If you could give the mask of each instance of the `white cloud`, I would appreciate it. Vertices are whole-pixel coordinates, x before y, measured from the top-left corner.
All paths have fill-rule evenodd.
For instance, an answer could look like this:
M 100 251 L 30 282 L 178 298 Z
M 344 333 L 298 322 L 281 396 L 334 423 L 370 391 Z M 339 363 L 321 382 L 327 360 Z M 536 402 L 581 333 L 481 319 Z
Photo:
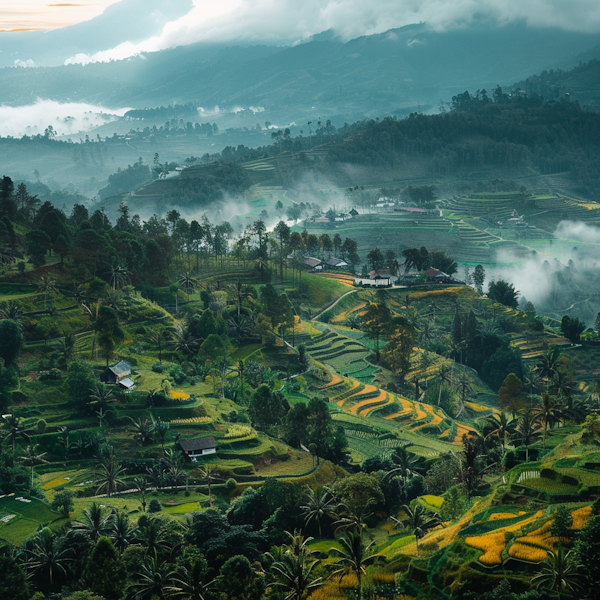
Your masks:
M 166 24 L 161 34 L 137 44 L 127 42 L 109 50 L 92 55 L 80 55 L 68 59 L 67 64 L 75 63 L 102 62 L 130 57 L 145 52 L 152 52 L 175 46 L 200 42 L 239 43 L 294 43 L 317 33 L 332 29 L 344 39 L 378 33 L 413 23 L 426 22 L 435 30 L 463 26 L 481 20 L 492 19 L 502 24 L 521 20 L 532 26 L 557 27 L 570 30 L 593 32 L 600 31 L 600 4 L 595 0 L 441 0 L 306 0 L 220 0 L 219 4 L 211 0 L 194 0 L 194 8 L 184 17 Z
M 33 60 L 29 59 L 24 61 L 25 60 L 22 60 L 18 59 L 14 61 L 14 67 L 21 68 L 34 68 L 35 64 Z
M 43 134 L 47 126 L 52 126 L 58 135 L 73 135 L 84 133 L 104 124 L 115 120 L 129 109 L 110 110 L 105 108 L 84 103 L 60 103 L 48 100 L 39 100 L 34 104 L 26 106 L 15 107 L 0 105 L 0 136 L 7 136 L 20 137 L 24 135 L 32 135 Z

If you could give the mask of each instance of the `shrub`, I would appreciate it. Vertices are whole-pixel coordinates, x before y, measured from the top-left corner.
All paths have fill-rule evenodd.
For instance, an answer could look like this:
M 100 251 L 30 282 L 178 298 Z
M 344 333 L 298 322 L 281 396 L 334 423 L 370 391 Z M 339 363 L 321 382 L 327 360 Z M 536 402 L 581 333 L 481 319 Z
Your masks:
M 149 505 L 149 512 L 152 513 L 160 512 L 162 509 L 162 507 L 160 503 L 157 499 L 152 499 Z
M 226 489 L 230 492 L 234 492 L 236 490 L 237 486 L 237 482 L 234 478 L 230 478 L 226 481 L 225 485 Z
M 158 361 L 154 363 L 153 364 L 151 368 L 152 371 L 158 373 L 162 373 L 163 371 L 163 367 L 161 362 L 159 361 Z
M 56 368 L 51 368 L 53 369 L 40 371 L 38 379 L 41 381 L 56 380 L 60 379 L 62 374 L 60 370 Z
M 45 430 L 47 425 L 46 421 L 44 419 L 40 419 L 37 423 L 36 428 L 38 433 L 42 434 Z

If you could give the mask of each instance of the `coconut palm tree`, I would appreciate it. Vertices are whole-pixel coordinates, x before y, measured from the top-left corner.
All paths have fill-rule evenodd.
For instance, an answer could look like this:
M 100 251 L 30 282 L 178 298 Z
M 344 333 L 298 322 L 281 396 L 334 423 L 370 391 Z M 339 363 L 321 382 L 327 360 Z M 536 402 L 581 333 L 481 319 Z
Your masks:
M 148 417 L 140 417 L 136 419 L 129 417 L 132 423 L 132 427 L 131 431 L 135 439 L 143 446 L 153 442 L 152 434 L 154 429 L 154 421 Z
M 27 445 L 23 452 L 23 455 L 19 457 L 23 465 L 30 467 L 31 477 L 31 486 L 32 490 L 33 488 L 34 467 L 41 464 L 46 464 L 50 461 L 43 459 L 47 452 L 39 453 L 37 451 L 37 445 Z
M 146 493 L 150 490 L 149 483 L 147 477 L 142 475 L 133 479 L 133 483 L 140 493 L 141 497 L 141 503 L 143 512 L 146 512 Z
M 106 493 L 109 499 L 113 493 L 117 492 L 119 488 L 123 486 L 124 482 L 122 478 L 125 474 L 125 471 L 117 460 L 114 455 L 112 455 L 98 462 L 96 466 L 95 473 L 98 485 L 97 489 L 97 493 Z
M 206 565 L 201 561 L 193 560 L 181 566 L 176 571 L 172 580 L 172 584 L 167 590 L 175 596 L 191 600 L 205 600 L 207 591 L 209 590 L 213 582 L 206 584 L 204 582 L 206 571 Z
M 238 280 L 236 284 L 229 284 L 228 287 L 231 291 L 231 294 L 234 295 L 237 305 L 237 314 L 238 320 L 241 315 L 241 309 L 243 300 L 248 297 L 252 294 L 251 288 L 242 284 L 241 280 Z
M 131 544 L 134 538 L 134 534 L 135 530 L 129 519 L 129 515 L 124 511 L 116 511 L 109 517 L 108 524 L 108 536 L 119 551 L 122 554 L 127 547 Z
M 90 396 L 89 404 L 96 408 L 102 409 L 106 410 L 109 406 L 117 401 L 111 389 L 107 385 L 103 384 L 98 384 L 96 387 L 95 393 Z
M 271 570 L 275 580 L 275 586 L 283 590 L 285 600 L 302 600 L 307 593 L 321 586 L 322 577 L 316 577 L 313 573 L 320 561 L 315 558 L 315 553 L 310 550 L 307 545 L 313 538 L 305 538 L 297 532 L 293 535 L 286 531 L 286 535 L 290 538 L 290 543 L 283 547 L 279 557 L 272 563 Z
M 21 328 L 24 323 L 24 314 L 20 306 L 16 303 L 12 301 L 8 301 L 0 305 L 0 320 L 4 320 L 9 319 L 15 321 Z
M 530 411 L 526 411 L 520 418 L 515 431 L 515 436 L 514 438 L 517 443 L 526 447 L 526 462 L 529 462 L 529 446 L 533 444 L 540 436 L 541 432 L 536 416 Z
M 443 388 L 444 385 L 449 383 L 451 379 L 451 375 L 450 370 L 446 364 L 443 364 L 438 371 L 439 384 L 438 401 L 438 406 L 440 405 Z
M 188 328 L 178 324 L 175 330 L 172 334 L 173 345 L 175 350 L 186 355 L 190 355 L 196 352 L 199 346 L 199 340 L 195 338 Z
M 140 570 L 134 577 L 134 582 L 128 589 L 129 594 L 134 598 L 156 598 L 163 600 L 172 595 L 173 588 L 172 584 L 174 579 L 175 573 L 168 562 L 159 561 L 155 552 L 154 555 L 144 562 Z
M 185 289 L 187 297 L 188 304 L 190 300 L 190 294 L 195 288 L 197 284 L 197 280 L 188 272 L 186 272 L 180 275 L 177 283 Z
M 228 324 L 229 334 L 236 339 L 239 344 L 245 339 L 252 335 L 254 328 L 254 323 L 251 317 L 243 315 L 235 317 L 228 318 Z
M 165 449 L 165 443 L 168 432 L 170 428 L 170 421 L 165 421 L 158 417 L 154 423 L 153 428 L 153 432 L 160 441 L 163 453 L 164 453 Z
M 37 283 L 38 291 L 44 294 L 44 310 L 47 311 L 47 298 L 48 294 L 54 294 L 56 291 L 56 281 L 48 275 L 44 274 L 40 278 Z
M 162 362 L 162 351 L 165 344 L 169 339 L 170 337 L 169 331 L 167 327 L 163 325 L 159 325 L 159 326 L 151 330 L 148 334 L 148 339 L 152 342 L 157 345 L 159 354 L 159 362 Z
M 510 440 L 511 436 L 513 436 L 515 432 L 516 423 L 515 419 L 510 418 L 506 412 L 502 412 L 499 414 L 494 414 L 486 418 L 486 423 L 491 427 L 491 431 L 485 436 L 486 441 L 490 437 L 497 437 L 502 445 L 503 455 L 505 451 L 506 442 Z
M 338 557 L 338 560 L 332 565 L 335 569 L 331 575 L 340 575 L 340 582 L 346 574 L 353 573 L 356 575 L 358 581 L 357 590 L 357 599 L 362 600 L 362 579 L 366 572 L 366 567 L 382 558 L 381 554 L 371 552 L 374 541 L 367 544 L 364 543 L 363 534 L 363 528 L 353 531 L 347 531 L 338 540 L 341 548 L 332 548 L 331 553 Z
M 560 421 L 563 415 L 563 413 L 561 409 L 563 405 L 558 403 L 547 393 L 543 393 L 541 399 L 541 404 L 537 407 L 533 408 L 533 412 L 536 414 L 536 418 L 543 424 L 543 448 L 545 448 L 546 437 L 548 426 L 551 426 Z
M 549 390 L 550 382 L 559 368 L 561 355 L 560 348 L 554 347 L 547 350 L 540 358 L 536 366 L 541 377 L 545 378 L 547 382 L 547 393 Z
M 407 451 L 406 447 L 403 446 L 396 449 L 392 456 L 392 461 L 395 466 L 392 470 L 388 471 L 385 476 L 387 478 L 393 478 L 397 477 L 401 479 L 404 487 L 406 486 L 407 480 L 413 477 L 417 474 L 421 474 L 425 472 L 426 468 L 422 459 Z
M 305 504 L 300 507 L 305 516 L 305 525 L 308 526 L 311 521 L 316 521 L 318 526 L 319 533 L 319 537 L 322 538 L 322 521 L 324 520 L 337 518 L 336 509 L 336 503 L 335 498 L 330 489 L 324 486 L 316 489 L 308 487 L 305 492 L 304 499 Z
M 71 332 L 64 332 L 63 337 L 60 342 L 59 349 L 63 357 L 66 365 L 72 357 L 75 350 L 75 335 Z
M 198 469 L 199 474 L 202 479 L 206 480 L 208 488 L 209 500 L 209 506 L 212 506 L 212 500 L 211 483 L 213 480 L 220 479 L 220 477 L 218 474 L 218 467 L 216 464 L 206 463 L 204 466 Z
M 173 523 L 165 522 L 158 518 L 150 518 L 146 517 L 138 523 L 138 527 L 135 533 L 135 540 L 146 548 L 147 555 L 151 556 L 158 552 L 167 552 L 170 548 L 170 537 L 174 531 Z
M 401 522 L 408 527 L 412 531 L 415 536 L 417 555 L 419 555 L 419 540 L 426 535 L 427 531 L 441 524 L 438 516 L 426 511 L 422 505 L 417 502 L 412 509 L 409 505 L 403 505 L 402 509 L 406 516 Z
M 75 534 L 79 534 L 85 536 L 95 544 L 99 538 L 108 534 L 109 530 L 109 520 L 110 516 L 103 517 L 102 510 L 95 501 L 90 507 L 83 510 L 83 516 L 81 520 L 73 522 L 72 529 Z
M 39 576 L 45 579 L 52 588 L 54 584 L 56 575 L 66 575 L 66 568 L 70 560 L 69 549 L 62 543 L 62 539 L 58 537 L 48 528 L 44 528 L 38 533 L 33 538 L 25 551 L 27 569 L 31 575 Z
M 15 452 L 17 440 L 20 438 L 23 442 L 29 443 L 30 439 L 28 434 L 28 430 L 21 424 L 23 420 L 11 414 L 2 415 L 3 424 L 5 427 L 5 432 L 4 442 L 11 442 L 13 454 Z
M 580 565 L 578 564 L 574 550 L 567 551 L 562 545 L 555 551 L 549 551 L 549 557 L 542 567 L 539 573 L 533 577 L 531 581 L 541 588 L 544 588 L 557 593 L 558 599 L 560 600 L 561 594 L 565 593 L 569 596 L 575 596 L 578 592 L 582 592 L 583 574 L 580 570 Z
M 129 283 L 129 278 L 132 274 L 123 266 L 118 264 L 114 264 L 111 269 L 111 276 L 110 280 L 111 282 L 113 291 L 121 288 Z

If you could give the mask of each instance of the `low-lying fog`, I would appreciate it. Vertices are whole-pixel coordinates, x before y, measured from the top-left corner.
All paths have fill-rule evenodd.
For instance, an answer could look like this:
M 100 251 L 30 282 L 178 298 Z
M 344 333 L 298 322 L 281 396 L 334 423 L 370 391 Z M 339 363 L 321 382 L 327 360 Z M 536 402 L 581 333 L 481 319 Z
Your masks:
M 63 136 L 83 134 L 107 123 L 113 122 L 124 115 L 128 108 L 116 109 L 110 109 L 85 103 L 61 103 L 50 100 L 38 99 L 34 104 L 16 107 L 0 105 L 0 136 L 22 137 L 24 135 L 44 135 L 46 129 L 51 125 L 57 136 Z

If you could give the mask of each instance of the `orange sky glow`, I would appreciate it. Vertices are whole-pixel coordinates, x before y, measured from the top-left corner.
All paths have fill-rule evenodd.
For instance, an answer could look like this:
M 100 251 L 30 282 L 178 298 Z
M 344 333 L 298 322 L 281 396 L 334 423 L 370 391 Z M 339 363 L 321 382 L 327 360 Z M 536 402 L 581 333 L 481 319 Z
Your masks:
M 73 2 L 64 2 L 53 0 L 0 0 L 0 32 L 9 32 L 33 30 L 45 30 L 63 27 L 94 18 L 103 12 L 106 7 L 120 0 L 73 0 Z

